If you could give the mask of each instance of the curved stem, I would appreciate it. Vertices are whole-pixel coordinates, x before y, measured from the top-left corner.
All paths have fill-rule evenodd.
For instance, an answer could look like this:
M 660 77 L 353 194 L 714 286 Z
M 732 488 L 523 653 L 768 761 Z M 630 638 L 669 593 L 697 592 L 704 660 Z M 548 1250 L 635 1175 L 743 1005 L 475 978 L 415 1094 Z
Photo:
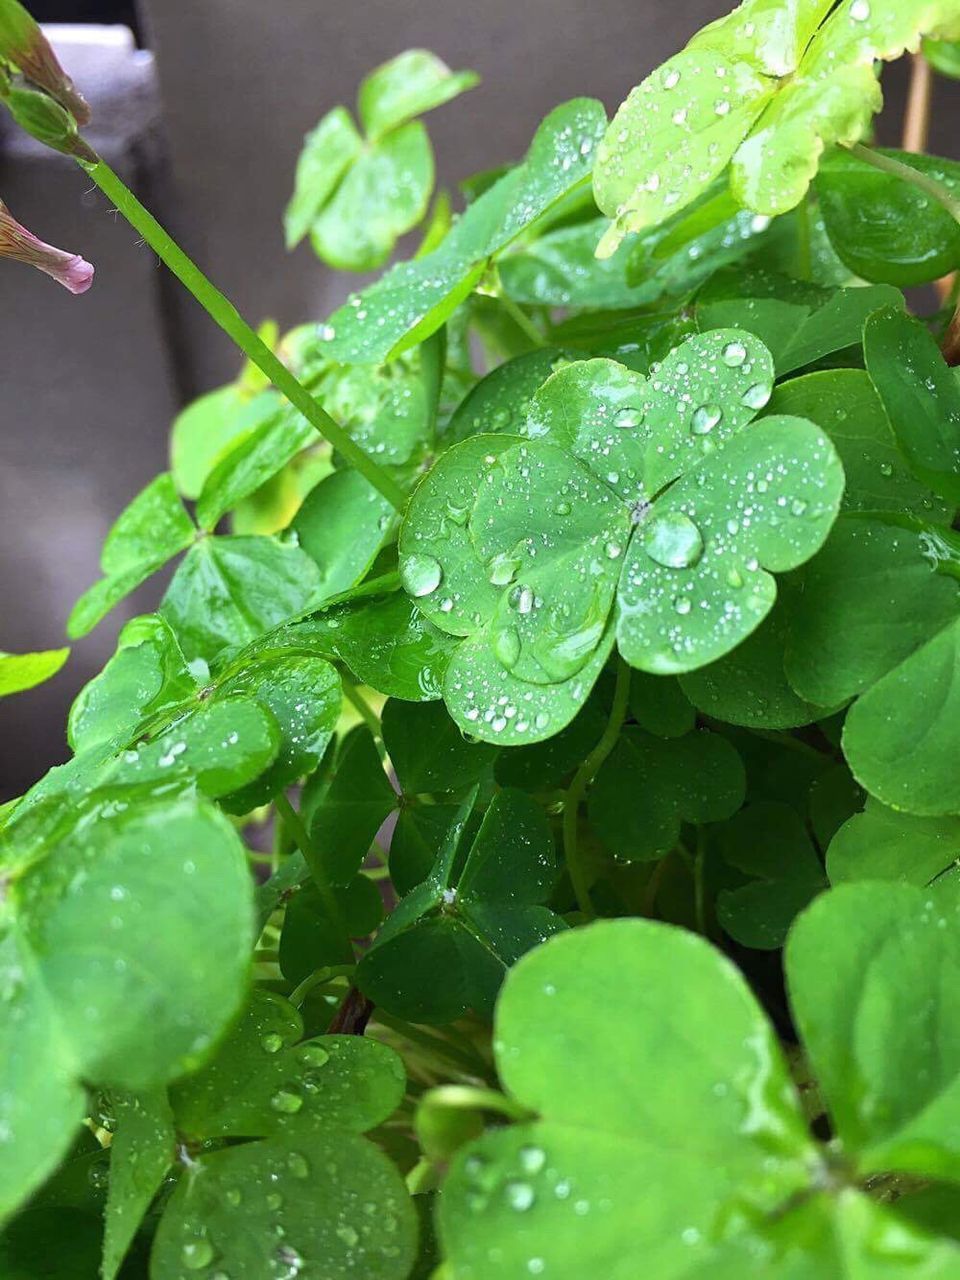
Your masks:
M 528 340 L 537 348 L 543 348 L 546 344 L 546 340 L 530 318 L 516 302 L 502 291 L 498 296 L 498 300 L 505 311 Z
M 242 317 L 231 302 L 219 291 L 104 161 L 95 162 L 77 161 L 113 204 L 220 327 L 304 417 L 399 512 L 406 506 L 406 495 L 390 476 L 359 447 L 344 428 L 331 417 Z
M 630 669 L 622 658 L 618 658 L 615 690 L 609 720 L 601 738 L 585 759 L 575 775 L 566 794 L 563 816 L 563 841 L 565 861 L 579 908 L 591 920 L 595 915 L 589 892 L 589 886 L 578 852 L 578 828 L 579 808 L 588 787 L 613 748 L 619 736 L 626 714 L 630 683 Z
M 939 181 L 890 156 L 884 155 L 858 142 L 848 149 L 858 158 L 878 169 L 911 184 L 942 205 L 956 220 L 960 223 L 960 199 Z

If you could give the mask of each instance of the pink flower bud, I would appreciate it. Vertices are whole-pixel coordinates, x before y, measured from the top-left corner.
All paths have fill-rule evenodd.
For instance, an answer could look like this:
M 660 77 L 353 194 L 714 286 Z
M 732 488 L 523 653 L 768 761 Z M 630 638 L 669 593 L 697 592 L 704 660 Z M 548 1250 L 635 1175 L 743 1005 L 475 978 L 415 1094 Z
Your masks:
M 46 273 L 75 295 L 85 293 L 93 283 L 94 267 L 79 256 L 56 248 L 40 240 L 14 219 L 6 205 L 0 199 L 0 257 L 7 257 L 33 266 Z
M 90 111 L 86 102 L 62 68 L 52 48 L 35 20 L 18 0 L 0 0 L 0 60 L 13 64 L 29 81 L 46 92 L 72 114 L 78 125 L 89 124 Z

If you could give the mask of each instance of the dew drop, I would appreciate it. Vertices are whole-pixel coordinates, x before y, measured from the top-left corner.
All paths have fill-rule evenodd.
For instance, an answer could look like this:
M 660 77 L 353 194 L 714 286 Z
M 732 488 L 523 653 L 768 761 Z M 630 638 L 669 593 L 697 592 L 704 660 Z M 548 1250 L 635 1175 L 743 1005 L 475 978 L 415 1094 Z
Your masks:
M 266 1195 L 265 1200 L 266 1206 L 270 1211 L 275 1212 L 282 1208 L 283 1204 L 283 1199 L 282 1195 L 276 1192 L 271 1192 Z
M 509 594 L 509 604 L 522 616 L 529 614 L 533 610 L 534 600 L 534 592 L 529 586 L 518 586 Z
M 741 402 L 744 406 L 755 409 L 763 408 L 768 402 L 772 394 L 772 386 L 767 383 L 756 383 L 747 389 L 741 398 Z
M 304 1179 L 308 1177 L 310 1172 L 310 1166 L 306 1157 L 302 1154 L 298 1152 L 292 1152 L 288 1155 L 287 1162 L 287 1166 L 292 1175 L 299 1179 Z
M 647 555 L 657 563 L 669 568 L 687 568 L 697 564 L 702 554 L 704 545 L 701 532 L 690 518 L 681 512 L 673 511 L 654 519 L 647 527 L 644 536 L 644 549 Z
M 488 579 L 492 585 L 500 587 L 506 586 L 513 581 L 520 566 L 520 560 L 514 556 L 502 553 L 493 557 L 488 565 Z
M 524 1172 L 531 1175 L 539 1173 L 544 1167 L 546 1163 L 546 1154 L 542 1148 L 532 1145 L 528 1145 L 520 1148 L 518 1155 L 520 1165 Z
M 352 1248 L 356 1246 L 359 1240 L 359 1236 L 355 1228 L 347 1224 L 342 1224 L 336 1228 L 336 1235 L 348 1248 Z
M 680 72 L 672 68 L 671 70 L 664 73 L 662 82 L 665 89 L 672 89 L 679 83 L 680 77 Z
M 324 1067 L 330 1060 L 330 1054 L 324 1047 L 318 1044 L 305 1044 L 301 1049 L 298 1056 L 304 1065 L 315 1068 Z
M 415 598 L 425 597 L 433 592 L 439 587 L 443 574 L 441 565 L 434 557 L 418 554 L 413 554 L 404 558 L 401 564 L 400 571 L 403 584 L 408 593 Z
M 181 1249 L 181 1261 L 186 1270 L 197 1271 L 206 1269 L 213 1260 L 215 1255 L 214 1248 L 207 1239 L 198 1239 L 187 1243 Z
M 492 644 L 494 653 L 500 663 L 509 670 L 513 669 L 519 660 L 521 648 L 521 641 L 519 633 L 515 627 L 503 627 L 494 633 Z
M 507 1203 L 512 1209 L 522 1212 L 531 1208 L 535 1200 L 535 1192 L 530 1184 L 520 1181 L 511 1181 L 506 1184 L 504 1192 Z
M 271 1105 L 274 1110 L 286 1114 L 294 1114 L 300 1111 L 303 1105 L 303 1097 L 292 1088 L 283 1088 L 276 1091 L 271 1098 Z
M 850 15 L 853 20 L 859 22 L 866 21 L 870 16 L 870 6 L 867 0 L 853 0 L 850 10 Z
M 747 355 L 747 350 L 745 346 L 742 342 L 735 340 L 727 344 L 722 351 L 722 358 L 725 365 L 732 368 L 736 368 L 742 366 L 746 359 Z
M 614 417 L 614 424 L 616 428 L 623 430 L 628 430 L 636 428 L 642 422 L 644 414 L 642 409 L 634 407 L 624 407 L 617 411 Z
M 261 1046 L 267 1053 L 272 1054 L 276 1053 L 282 1048 L 283 1042 L 282 1038 L 277 1032 L 271 1032 L 263 1036 L 261 1040 Z
M 622 548 L 620 544 L 612 541 L 606 544 L 605 551 L 607 558 L 613 560 L 617 559 L 622 553 Z
M 702 435 L 707 434 L 721 421 L 722 411 L 717 405 L 707 404 L 694 409 L 691 419 L 691 429 L 694 434 Z
M 805 500 L 797 498 L 792 501 L 791 506 L 791 513 L 795 516 L 801 516 L 808 510 L 808 504 Z
M 684 616 L 690 613 L 692 605 L 689 597 L 677 597 L 674 602 L 674 606 L 675 612 L 679 615 Z
M 887 462 L 882 462 L 879 467 L 881 475 L 885 477 L 891 477 L 893 473 L 893 467 L 891 463 Z

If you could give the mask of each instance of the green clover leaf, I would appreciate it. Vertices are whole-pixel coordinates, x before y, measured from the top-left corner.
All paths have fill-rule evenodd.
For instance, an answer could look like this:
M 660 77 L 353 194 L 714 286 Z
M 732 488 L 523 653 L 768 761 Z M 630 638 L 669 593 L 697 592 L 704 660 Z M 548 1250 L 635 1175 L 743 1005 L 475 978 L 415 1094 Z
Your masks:
M 960 812 L 960 790 L 941 748 L 951 737 L 955 714 L 952 678 L 960 634 L 960 602 L 956 578 L 940 571 L 942 555 L 950 569 L 949 532 L 913 519 L 863 515 L 842 517 L 822 552 L 802 571 L 802 591 L 791 599 L 790 631 L 786 653 L 786 675 L 799 695 L 824 705 L 839 705 L 857 696 L 844 725 L 843 749 L 855 777 L 881 802 L 929 817 Z
M 324 1036 L 303 1040 L 303 1021 L 291 1004 L 267 992 L 256 991 L 241 1020 L 204 1069 L 173 1087 L 171 1101 L 179 1132 L 197 1138 L 260 1139 L 205 1152 L 188 1165 L 163 1212 L 152 1254 L 151 1273 L 165 1280 L 217 1265 L 236 1275 L 292 1274 L 322 1264 L 324 1275 L 347 1276 L 362 1261 L 363 1273 L 381 1280 L 403 1280 L 412 1265 L 416 1238 L 415 1214 L 399 1174 L 387 1158 L 361 1135 L 393 1114 L 403 1095 L 406 1079 L 401 1061 L 387 1046 L 356 1036 Z M 376 1214 L 364 1207 L 375 1202 Z
M 176 1137 L 172 1114 L 164 1091 L 135 1094 L 112 1092 L 110 1100 L 115 1110 L 116 1125 L 110 1147 L 110 1163 L 107 1201 L 104 1217 L 102 1280 L 114 1280 L 144 1218 L 161 1186 L 173 1160 Z
M 842 468 L 828 439 L 808 422 L 791 418 L 766 419 L 743 431 L 771 396 L 772 370 L 769 354 L 759 341 L 735 330 L 692 336 L 645 379 L 611 360 L 568 363 L 549 378 L 531 399 L 523 436 L 476 435 L 447 450 L 420 483 L 405 514 L 399 541 L 401 577 L 410 596 L 435 626 L 463 639 L 447 671 L 443 696 L 462 729 L 486 740 L 514 744 L 538 740 L 563 728 L 582 705 L 610 650 L 613 627 L 622 655 L 634 666 L 660 675 L 688 671 L 721 657 L 746 637 L 770 611 L 777 592 L 768 571 L 794 568 L 819 549 L 834 518 L 842 491 Z
M 398 1017 L 426 1023 L 454 1021 L 470 1008 L 487 1018 L 507 970 L 525 952 L 564 926 L 561 920 L 541 904 L 548 898 L 558 874 L 552 838 L 543 809 L 524 792 L 506 789 L 496 794 L 466 852 L 461 847 L 464 826 L 475 799 L 471 795 L 460 809 L 428 876 L 401 901 L 358 966 L 357 984 L 377 1004 Z
M 835 833 L 827 851 L 827 871 L 832 884 L 858 880 L 898 880 L 921 887 L 935 882 L 946 872 L 954 868 L 960 855 L 960 816 L 922 817 L 890 808 L 869 797 L 864 810 L 850 817 Z
M 736 11 L 704 28 L 678 53 L 633 90 L 612 121 L 598 154 L 593 186 L 599 207 L 615 220 L 600 246 L 600 254 L 611 254 L 627 233 L 641 231 L 691 203 L 729 164 L 732 193 L 741 205 L 762 215 L 784 214 L 803 199 L 824 150 L 832 144 L 854 145 L 863 136 L 883 101 L 874 65 L 918 47 L 921 35 L 934 35 L 956 19 L 952 0 L 879 4 L 864 0 L 846 0 L 834 9 L 828 0 L 811 0 L 784 8 L 764 0 L 746 0 Z
M 497 1007 L 495 1049 L 500 1078 L 515 1110 L 533 1112 L 531 1119 L 493 1129 L 462 1148 L 454 1160 L 439 1205 L 439 1230 L 451 1280 L 485 1274 L 493 1251 L 499 1271 L 577 1280 L 615 1265 L 617 1275 L 652 1274 L 659 1279 L 786 1275 L 804 1277 L 952 1276 L 960 1260 L 955 1242 L 928 1234 L 863 1193 L 857 1183 L 882 1169 L 954 1179 L 960 1144 L 956 1122 L 960 1064 L 954 1007 L 960 965 L 954 907 L 936 907 L 921 890 L 864 884 L 823 894 L 795 923 L 787 949 L 788 982 L 794 1013 L 839 1135 L 838 1153 L 812 1141 L 772 1028 L 736 967 L 701 939 L 675 927 L 639 920 L 607 921 L 558 936 L 519 961 L 508 978 Z M 617 974 L 618 1018 L 610 1020 L 595 994 Z
M 424 340 L 441 327 L 479 282 L 491 262 L 561 201 L 588 186 L 593 160 L 593 154 L 606 126 L 606 115 L 599 101 L 576 98 L 552 111 L 539 127 L 524 162 L 498 180 L 467 208 L 437 249 L 420 258 L 394 266 L 382 279 L 352 299 L 332 316 L 324 331 L 327 352 L 333 359 L 347 363 L 384 363 Z
M 253 939 L 252 894 L 243 846 L 228 820 L 202 800 L 190 797 L 152 799 L 148 794 L 131 792 L 131 803 L 60 812 L 54 837 L 20 844 L 16 828 L 4 832 L 5 896 L 0 944 L 5 1012 L 2 1030 L 0 1121 L 4 1158 L 0 1163 L 0 1217 L 6 1216 L 56 1166 L 85 1112 L 84 1083 L 139 1091 L 156 1087 L 200 1064 L 214 1038 L 229 1024 L 243 996 Z
M 419 223 L 426 213 L 434 181 L 434 156 L 425 127 L 416 118 L 478 84 L 479 77 L 473 72 L 453 73 L 440 59 L 424 50 L 410 50 L 376 69 L 365 79 L 359 91 L 358 108 L 367 139 L 360 135 L 347 109 L 341 105 L 330 111 L 307 137 L 297 168 L 295 191 L 285 214 L 286 244 L 291 250 L 310 232 L 317 255 L 339 270 L 370 270 L 385 263 L 399 237 Z

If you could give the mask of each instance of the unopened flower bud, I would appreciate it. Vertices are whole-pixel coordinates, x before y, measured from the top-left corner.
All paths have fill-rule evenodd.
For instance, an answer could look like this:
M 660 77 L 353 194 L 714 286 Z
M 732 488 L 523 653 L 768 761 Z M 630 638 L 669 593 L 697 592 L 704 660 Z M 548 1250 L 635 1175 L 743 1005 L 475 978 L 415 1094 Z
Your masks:
M 87 103 L 63 70 L 54 52 L 38 24 L 18 0 L 0 0 L 0 61 L 12 64 L 23 76 L 52 97 L 72 114 L 78 124 L 84 125 L 90 122 L 90 111 Z
M 63 251 L 43 242 L 16 221 L 5 204 L 0 199 L 0 257 L 7 257 L 33 266 L 46 273 L 74 294 L 81 294 L 87 291 L 93 282 L 94 268 L 80 256 Z
M 11 87 L 3 93 L 3 101 L 21 128 L 37 140 L 51 148 L 90 162 L 96 162 L 97 156 L 79 135 L 74 117 L 58 103 L 44 93 L 30 89 Z

